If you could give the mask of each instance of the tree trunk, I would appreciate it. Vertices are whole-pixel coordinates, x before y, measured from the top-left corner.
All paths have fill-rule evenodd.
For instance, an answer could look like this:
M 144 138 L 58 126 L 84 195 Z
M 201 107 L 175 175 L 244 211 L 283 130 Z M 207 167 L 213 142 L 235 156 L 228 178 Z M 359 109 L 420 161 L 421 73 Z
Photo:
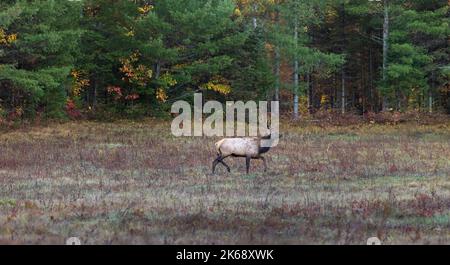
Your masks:
M 341 69 L 341 113 L 343 114 L 345 113 L 346 99 L 345 80 L 345 64 L 344 64 Z M 343 54 L 345 49 L 344 47 L 346 42 L 345 29 L 345 2 L 343 2 L 342 5 L 342 45 L 341 49 Z
M 276 47 L 275 48 L 275 92 L 274 99 L 275 101 L 279 101 L 280 82 L 280 54 L 278 46 Z
M 367 89 L 366 82 L 366 78 L 364 70 L 364 64 L 363 60 L 360 60 L 360 64 L 361 70 L 360 74 L 361 74 L 360 86 L 360 90 L 362 94 L 363 95 L 359 95 L 358 101 L 361 101 L 362 113 L 364 114 L 366 110 Z
M 336 74 L 333 74 L 333 78 L 332 76 L 333 82 L 332 80 L 333 88 L 333 104 L 332 108 L 338 108 L 339 104 L 340 104 L 340 100 L 339 96 L 340 90 L 338 89 L 337 76 Z
M 307 101 L 307 105 L 308 113 L 311 113 L 311 105 L 312 107 L 311 98 L 311 93 L 310 78 L 310 74 L 309 71 L 306 75 L 306 85 Z
M 156 79 L 160 77 L 161 68 L 161 64 L 159 60 L 156 62 L 155 69 L 155 77 Z
M 297 120 L 299 117 L 299 94 L 298 96 L 299 90 L 299 64 L 297 56 L 296 55 L 294 62 L 294 116 L 294 120 Z M 297 47 L 298 37 L 298 23 L 299 22 L 295 21 L 294 34 L 294 39 L 296 48 Z
M 429 113 L 432 113 L 433 111 L 433 94 L 432 87 L 434 87 L 434 72 L 432 72 L 431 81 L 432 82 L 431 85 L 428 90 L 428 103 Z
M 383 34 L 383 55 L 382 76 L 384 85 L 386 85 L 387 73 L 387 61 L 388 51 L 389 31 L 389 15 L 388 0 L 384 0 L 384 13 Z M 385 111 L 388 109 L 388 104 L 387 95 L 382 95 L 383 103 L 382 109 Z
M 93 92 L 92 99 L 92 109 L 94 110 L 96 109 L 97 101 L 97 94 L 98 86 L 98 82 L 96 79 L 94 82 Z
M 345 107 L 346 103 L 345 98 L 346 100 L 345 81 L 345 76 L 344 71 L 342 68 L 341 75 L 341 113 L 344 114 L 345 112 Z
M 433 111 L 433 98 L 431 89 L 429 90 L 428 101 L 429 109 L 429 113 L 432 113 Z
M 280 50 L 279 45 L 277 42 L 275 45 L 275 89 L 275 98 L 274 96 L 275 101 L 279 101 L 280 81 Z M 278 11 L 276 11 L 275 18 L 275 23 L 278 24 L 279 22 L 279 15 Z
M 311 112 L 314 112 L 318 105 L 320 106 L 320 98 L 319 101 L 319 105 L 318 103 L 316 97 L 315 91 L 314 76 L 311 72 L 309 80 L 310 84 L 310 88 L 311 106 Z
M 253 5 L 253 10 L 254 14 L 252 18 L 253 26 L 254 29 L 256 29 L 258 25 L 257 24 L 257 19 L 256 15 L 257 11 L 257 5 L 255 2 Z
M 368 96 L 370 104 L 371 110 L 372 111 L 374 111 L 375 101 L 374 102 L 373 91 L 373 60 L 372 49 L 370 46 L 369 53 L 369 94 Z

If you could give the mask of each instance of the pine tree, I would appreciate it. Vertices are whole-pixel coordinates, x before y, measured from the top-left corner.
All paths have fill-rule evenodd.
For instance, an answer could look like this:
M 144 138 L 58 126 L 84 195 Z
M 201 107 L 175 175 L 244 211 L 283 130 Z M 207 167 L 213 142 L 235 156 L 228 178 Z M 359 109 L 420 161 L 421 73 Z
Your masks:
M 292 64 L 293 68 L 293 119 L 299 119 L 299 113 L 300 79 L 300 75 L 304 76 L 303 80 L 307 80 L 306 76 L 310 74 L 315 68 L 321 68 L 320 73 L 322 76 L 326 76 L 335 70 L 343 62 L 341 57 L 335 54 L 320 51 L 311 44 L 310 29 L 321 24 L 324 16 L 321 10 L 324 10 L 325 2 L 320 0 L 314 1 L 307 1 L 291 0 L 284 3 L 281 7 L 281 13 L 283 22 L 275 35 L 282 44 L 284 54 Z M 301 87 L 307 87 L 304 83 Z
M 0 41 L 0 83 L 2 87 L 1 96 L 4 106 L 10 110 L 33 116 L 37 108 L 41 109 L 50 117 L 63 117 L 69 75 L 78 52 L 79 29 L 77 25 L 79 4 L 74 2 L 46 0 L 48 1 L 10 1 L 0 3 L 0 33 L 7 41 Z

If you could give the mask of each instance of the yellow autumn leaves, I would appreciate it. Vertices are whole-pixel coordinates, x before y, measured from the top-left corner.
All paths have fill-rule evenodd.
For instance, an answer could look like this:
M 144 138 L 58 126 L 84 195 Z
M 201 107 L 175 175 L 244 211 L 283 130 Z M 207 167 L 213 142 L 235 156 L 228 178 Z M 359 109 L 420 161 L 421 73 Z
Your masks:
M 153 71 L 142 64 L 139 64 L 136 66 L 133 65 L 139 60 L 140 54 L 139 52 L 135 52 L 127 58 L 123 58 L 119 61 L 123 64 L 119 69 L 124 75 L 123 80 L 129 82 L 133 84 L 137 84 L 141 86 L 145 86 L 149 82 L 153 75 Z
M 150 82 L 154 72 L 143 64 L 134 65 L 139 61 L 140 56 L 141 56 L 139 52 L 133 52 L 128 58 L 124 58 L 120 59 L 122 66 L 118 69 L 125 75 L 121 80 L 144 87 Z M 156 99 L 161 102 L 165 102 L 168 98 L 165 90 L 162 86 L 156 89 Z M 160 77 L 161 82 L 169 86 L 174 86 L 177 82 L 170 75 L 166 73 Z
M 234 11 L 234 15 L 237 17 L 240 17 L 242 14 L 239 8 L 237 6 Z
M 165 101 L 169 98 L 168 97 L 164 89 L 160 87 L 160 88 L 157 89 L 156 93 L 156 97 L 158 101 L 163 102 L 167 102 Z
M 321 95 L 320 102 L 320 103 L 322 106 L 327 105 L 330 101 L 330 99 L 328 95 Z
M 139 52 L 134 52 L 129 57 L 120 59 L 122 66 L 118 69 L 122 72 L 123 76 L 122 80 L 143 87 L 147 86 L 150 82 L 153 75 L 153 71 L 143 64 L 137 64 L 141 55 Z M 160 86 L 156 89 L 155 96 L 159 102 L 166 102 L 169 97 L 167 94 L 167 89 L 174 86 L 179 82 L 168 72 L 164 72 L 158 79 Z M 228 80 L 221 76 L 217 75 L 212 77 L 207 83 L 200 85 L 200 89 L 211 90 L 227 96 L 231 91 L 231 87 Z M 89 80 L 87 77 L 88 74 L 83 71 L 74 69 L 70 72 L 74 80 L 71 91 L 72 96 L 76 97 L 80 95 L 82 90 L 89 85 Z
M 144 15 L 148 14 L 152 9 L 153 11 L 154 6 L 152 5 L 147 4 L 143 6 L 138 8 L 139 13 L 143 15 Z
M 226 95 L 230 93 L 231 91 L 231 87 L 226 79 L 221 76 L 215 76 L 208 82 L 199 87 L 202 89 L 215 91 L 221 94 Z
M 134 37 L 135 33 L 133 29 L 124 28 L 125 30 L 125 36 L 130 37 Z
M 167 71 L 166 73 L 162 75 L 159 79 L 162 84 L 167 87 L 171 87 L 177 84 L 177 80 L 172 77 Z M 163 86 L 160 86 L 156 91 L 156 97 L 158 101 L 162 102 L 166 102 L 168 98 L 166 91 Z
M 14 43 L 17 39 L 18 35 L 16 34 L 10 34 L 8 35 L 3 28 L 0 28 L 0 45 L 8 45 Z
M 153 75 L 153 71 L 143 64 L 137 64 L 141 55 L 137 50 L 128 57 L 120 59 L 122 66 L 118 69 L 123 73 L 124 77 L 121 80 L 144 87 L 149 84 Z M 160 85 L 156 90 L 155 95 L 157 100 L 161 102 L 166 102 L 169 97 L 167 94 L 167 89 L 176 85 L 178 81 L 168 72 L 166 72 L 157 78 Z M 208 82 L 201 85 L 200 88 L 206 90 L 210 90 L 215 91 L 221 94 L 226 95 L 231 92 L 231 87 L 228 81 L 223 77 L 218 75 L 211 78 Z
M 146 15 L 155 8 L 153 7 L 155 6 L 148 4 L 145 5 L 141 7 L 137 7 L 139 8 L 137 10 L 141 16 L 145 16 Z M 124 31 L 125 31 L 124 35 L 127 37 L 131 37 L 130 38 L 135 36 L 135 31 L 133 28 L 123 27 Z
M 76 97 L 80 96 L 82 89 L 90 85 L 89 84 L 90 82 L 88 78 L 86 78 L 87 74 L 83 71 L 74 69 L 74 70 L 71 71 L 71 76 L 73 77 L 74 81 L 72 85 L 72 96 Z
M 208 82 L 200 85 L 200 89 L 214 91 L 224 95 L 228 95 L 231 91 L 231 87 L 228 82 L 224 77 L 220 76 L 215 76 Z M 160 77 L 161 82 L 165 84 L 168 87 L 174 86 L 178 82 L 168 73 L 166 73 Z M 156 97 L 158 101 L 163 102 L 167 102 L 168 96 L 164 87 L 159 87 L 156 91 Z

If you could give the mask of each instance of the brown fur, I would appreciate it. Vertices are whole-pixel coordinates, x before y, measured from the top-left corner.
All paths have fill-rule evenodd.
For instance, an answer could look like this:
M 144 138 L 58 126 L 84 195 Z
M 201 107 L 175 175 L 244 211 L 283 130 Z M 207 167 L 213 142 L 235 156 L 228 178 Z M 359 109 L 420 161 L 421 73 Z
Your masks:
M 212 171 L 215 172 L 215 168 L 218 163 L 222 163 L 227 169 L 230 173 L 230 169 L 228 165 L 222 160 L 229 156 L 238 157 L 246 157 L 246 164 L 247 174 L 249 173 L 250 159 L 259 159 L 263 160 L 264 164 L 264 171 L 268 170 L 267 169 L 265 158 L 260 155 L 266 152 L 270 149 L 268 148 L 261 148 L 260 143 L 261 139 L 257 137 L 245 137 L 243 138 L 225 138 L 215 143 L 217 155 L 217 157 L 214 161 Z

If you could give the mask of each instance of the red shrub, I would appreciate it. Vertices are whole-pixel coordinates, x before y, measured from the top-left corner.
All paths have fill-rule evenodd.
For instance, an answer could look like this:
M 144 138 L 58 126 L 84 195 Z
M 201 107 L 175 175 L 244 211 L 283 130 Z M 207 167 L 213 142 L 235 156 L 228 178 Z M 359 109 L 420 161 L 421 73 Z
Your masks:
M 139 99 L 140 96 L 138 94 L 134 93 L 134 94 L 127 95 L 125 98 L 126 100 L 130 100 L 131 101 Z
M 20 107 L 18 107 L 8 113 L 7 118 L 8 121 L 15 121 L 19 119 L 23 116 L 23 109 Z
M 68 99 L 66 105 L 66 112 L 68 116 L 72 119 L 77 119 L 81 117 L 81 113 L 77 108 L 73 100 Z
M 121 87 L 115 86 L 108 86 L 107 88 L 107 92 L 114 97 L 115 100 L 119 100 L 123 96 L 122 92 Z

